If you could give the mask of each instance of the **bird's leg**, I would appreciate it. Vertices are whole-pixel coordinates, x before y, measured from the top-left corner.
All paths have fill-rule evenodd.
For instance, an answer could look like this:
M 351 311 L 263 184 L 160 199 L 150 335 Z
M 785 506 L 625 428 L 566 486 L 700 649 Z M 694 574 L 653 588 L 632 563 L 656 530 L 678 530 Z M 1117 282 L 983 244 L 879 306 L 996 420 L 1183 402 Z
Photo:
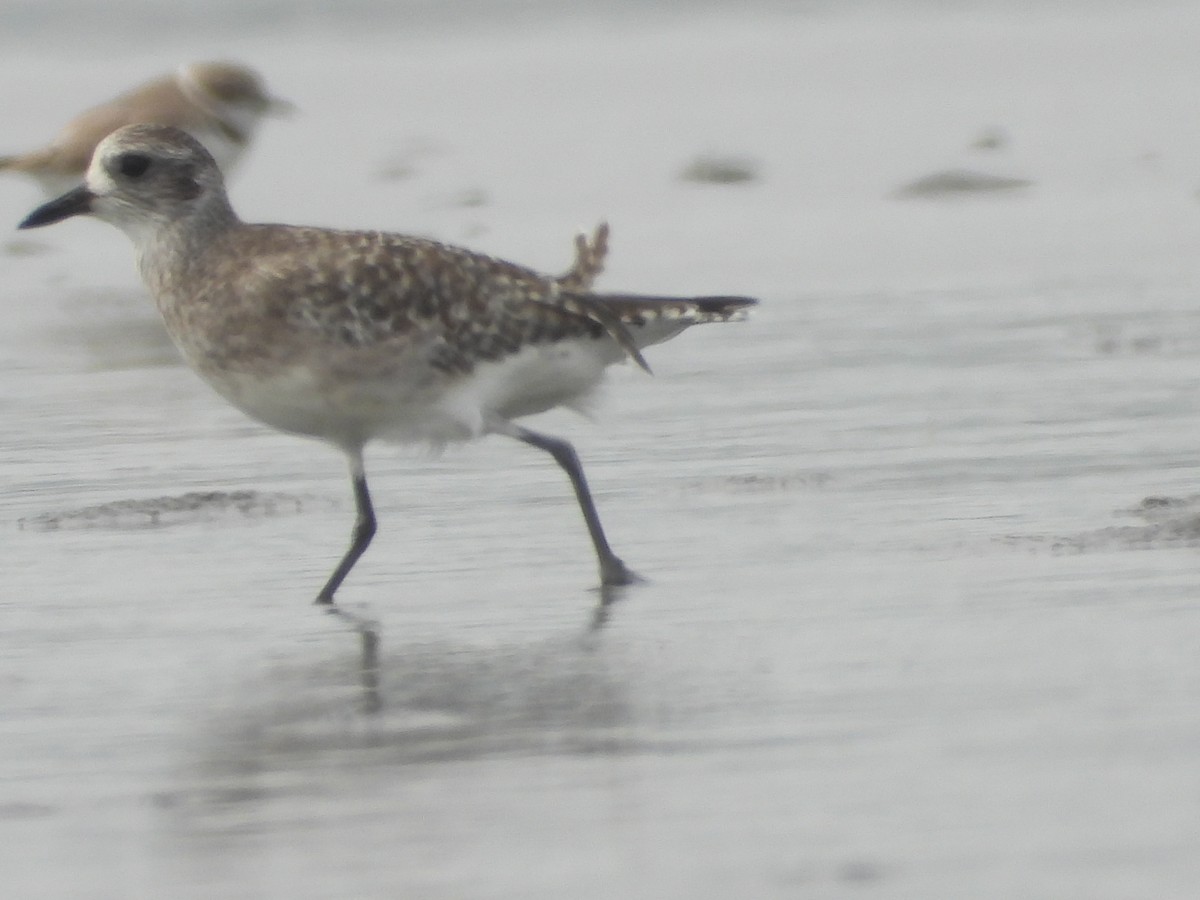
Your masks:
M 368 547 L 376 531 L 377 525 L 365 475 L 361 450 L 350 453 L 351 472 L 356 508 L 356 520 L 353 528 L 350 547 L 320 592 L 315 602 L 319 604 L 334 604 L 334 594 L 355 564 Z
M 638 581 L 639 577 L 618 558 L 609 546 L 577 455 L 571 444 L 564 440 L 543 435 L 506 422 L 503 432 L 523 442 L 548 452 L 569 476 L 598 558 L 602 584 L 608 586 L 628 585 Z

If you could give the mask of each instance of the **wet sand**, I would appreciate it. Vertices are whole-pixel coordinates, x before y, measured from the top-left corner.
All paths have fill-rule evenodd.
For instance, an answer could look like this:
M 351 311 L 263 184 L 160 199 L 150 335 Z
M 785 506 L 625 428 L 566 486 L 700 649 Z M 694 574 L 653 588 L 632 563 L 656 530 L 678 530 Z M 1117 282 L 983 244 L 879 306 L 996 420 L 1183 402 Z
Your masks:
M 123 236 L 79 222 L 0 246 L 3 509 L 0 657 L 0 853 L 8 894 L 29 897 L 1191 897 L 1200 878 L 1199 476 L 1200 121 L 1192 112 L 1200 22 L 1187 8 L 1157 7 L 1108 17 L 1077 12 L 789 16 L 763 9 L 737 19 L 555 21 L 540 28 L 360 34 L 297 28 L 287 48 L 256 33 L 221 47 L 256 64 L 303 115 L 268 127 L 232 192 L 246 218 L 396 228 L 462 242 L 555 272 L 570 263 L 572 233 L 606 217 L 614 228 L 606 288 L 759 294 L 765 302 L 748 324 L 698 328 L 650 354 L 656 377 L 617 369 L 592 420 L 554 413 L 538 425 L 576 443 L 616 550 L 649 580 L 600 608 L 589 543 L 562 473 L 542 455 L 498 438 L 436 456 L 381 446 L 369 458 L 381 532 L 340 595 L 347 611 L 378 623 L 378 646 L 310 603 L 347 538 L 353 508 L 341 458 L 319 445 L 267 432 L 226 407 L 174 360 L 139 289 Z M 213 47 L 177 39 L 149 55 L 115 54 L 113 36 L 89 52 L 0 60 L 10 139 L 45 135 L 110 79 L 115 87 Z M 965 167 L 1031 182 L 1017 194 L 898 198 L 895 191 L 928 174 Z M 684 177 L 697 159 L 741 159 L 753 177 L 719 184 Z M 14 224 L 38 200 L 32 187 L 3 180 L 0 204 Z M 998 124 L 1010 137 L 1004 148 L 971 148 L 976 134 Z M 47 91 L 36 105 L 20 91 L 15 72 Z

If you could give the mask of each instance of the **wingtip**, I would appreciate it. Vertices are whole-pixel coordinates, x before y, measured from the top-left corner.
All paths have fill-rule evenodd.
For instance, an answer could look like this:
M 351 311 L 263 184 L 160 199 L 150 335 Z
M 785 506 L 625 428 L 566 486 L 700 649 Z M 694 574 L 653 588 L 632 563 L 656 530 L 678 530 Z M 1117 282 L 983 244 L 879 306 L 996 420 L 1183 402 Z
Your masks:
M 744 320 L 748 317 L 750 309 L 759 304 L 758 299 L 744 296 L 712 296 L 695 298 L 694 302 L 699 313 L 710 321 L 736 322 Z
M 647 375 L 651 376 L 655 375 L 653 371 L 638 348 L 635 346 L 631 349 L 626 348 L 630 356 L 635 362 Z

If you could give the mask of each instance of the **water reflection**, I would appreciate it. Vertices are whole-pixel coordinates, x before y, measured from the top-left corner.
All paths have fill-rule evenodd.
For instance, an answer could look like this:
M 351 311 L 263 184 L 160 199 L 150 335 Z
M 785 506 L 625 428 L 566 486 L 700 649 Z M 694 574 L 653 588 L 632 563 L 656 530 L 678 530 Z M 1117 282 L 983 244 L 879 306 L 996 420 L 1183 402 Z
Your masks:
M 612 677 L 595 637 L 609 620 L 616 595 L 605 595 L 578 631 L 541 642 L 477 645 L 461 643 L 387 644 L 382 640 L 378 621 L 360 612 L 337 608 L 327 611 L 355 637 L 352 653 L 314 661 L 311 645 L 293 655 L 307 662 L 273 666 L 264 678 L 237 686 L 238 697 L 213 712 L 175 789 L 160 793 L 156 804 L 188 832 L 241 833 L 296 803 L 337 802 L 330 794 L 330 777 L 337 777 L 339 795 L 357 792 L 346 777 L 364 789 L 384 773 L 391 788 L 407 779 L 420 779 L 426 766 L 548 754 L 567 757 L 623 750 L 632 713 L 620 683 Z
M 382 701 L 379 690 L 379 647 L 380 643 L 379 632 L 380 626 L 377 620 L 356 614 L 337 605 L 327 607 L 326 612 L 344 623 L 359 637 L 360 645 L 359 676 L 362 690 L 361 711 L 367 715 L 379 713 L 382 708 Z
M 633 584 L 617 585 L 603 584 L 596 589 L 599 598 L 598 602 L 594 608 L 588 629 L 592 633 L 598 632 L 609 622 L 613 605 L 628 596 L 630 591 L 636 589 L 639 584 L 645 584 L 645 579 L 639 575 Z
M 359 644 L 358 673 L 361 695 L 358 707 L 361 712 L 368 715 L 378 714 L 383 708 L 381 685 L 381 623 L 376 618 L 353 611 L 341 605 L 333 605 L 324 611 L 357 635 Z M 632 585 L 603 585 L 595 589 L 599 598 L 585 626 L 581 644 L 591 649 L 593 642 L 589 639 L 601 631 L 610 621 L 613 605 L 627 596 Z

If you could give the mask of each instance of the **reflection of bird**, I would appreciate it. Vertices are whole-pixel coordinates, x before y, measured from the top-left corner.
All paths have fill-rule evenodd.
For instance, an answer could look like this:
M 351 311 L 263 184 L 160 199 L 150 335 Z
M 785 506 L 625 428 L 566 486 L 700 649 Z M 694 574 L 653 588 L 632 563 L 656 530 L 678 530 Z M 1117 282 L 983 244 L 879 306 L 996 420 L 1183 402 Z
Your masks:
M 282 431 L 318 438 L 339 447 L 349 458 L 357 515 L 351 546 L 317 597 L 319 603 L 333 603 L 334 593 L 374 536 L 376 525 L 363 465 L 363 448 L 370 439 L 439 444 L 500 433 L 548 452 L 568 474 L 588 528 L 605 586 L 631 583 L 636 577 L 609 548 L 576 454 L 568 442 L 526 429 L 513 420 L 560 406 L 577 406 L 599 382 L 607 366 L 628 357 L 645 367 L 640 348 L 668 339 L 693 324 L 738 319 L 756 301 L 740 297 L 658 298 L 627 294 L 599 294 L 574 286 L 576 277 L 550 278 L 511 263 L 434 241 L 392 234 L 242 223 L 229 205 L 218 169 L 201 146 L 178 129 L 140 125 L 114 132 L 99 145 L 84 185 L 32 212 L 22 228 L 48 224 L 88 212 L 124 230 L 135 244 L 140 270 L 182 355 L 221 395 L 250 416 Z M 575 273 L 589 279 L 597 263 L 586 261 L 582 239 Z
M 261 79 L 252 69 L 236 64 L 220 62 L 201 62 L 181 65 L 173 74 L 148 82 L 108 102 L 85 111 L 69 123 L 48 147 L 24 154 L 0 157 L 0 169 L 24 173 L 38 181 L 48 196 L 55 196 L 80 182 L 97 143 L 121 126 L 140 123 L 154 123 L 182 128 L 199 140 L 227 174 L 248 146 L 263 116 L 290 112 L 292 104 L 269 95 Z

